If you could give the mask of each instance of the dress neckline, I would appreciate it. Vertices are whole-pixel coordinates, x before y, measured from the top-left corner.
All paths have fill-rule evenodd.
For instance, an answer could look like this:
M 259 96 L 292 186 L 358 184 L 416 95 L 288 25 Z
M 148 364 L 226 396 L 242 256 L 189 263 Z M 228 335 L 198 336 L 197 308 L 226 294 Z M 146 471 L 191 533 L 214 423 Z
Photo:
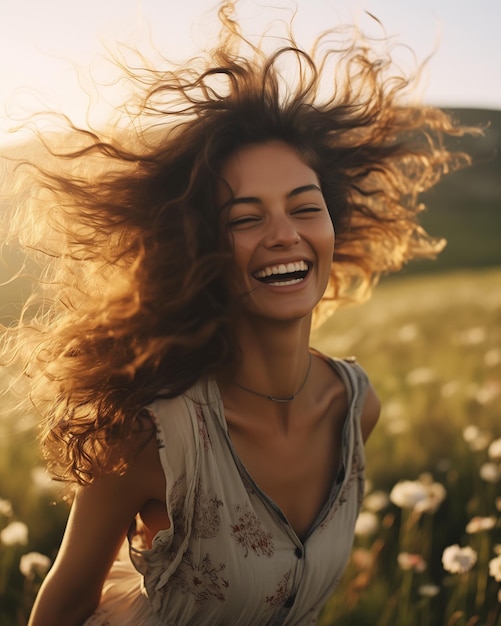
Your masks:
M 348 438 L 353 435 L 353 429 L 348 428 L 352 424 L 355 405 L 356 393 L 355 384 L 353 378 L 348 372 L 348 364 L 346 360 L 329 357 L 313 349 L 312 352 L 327 362 L 340 377 L 345 387 L 348 399 L 346 414 L 344 418 L 341 435 L 341 444 L 339 464 L 334 476 L 329 495 L 319 511 L 312 524 L 302 539 L 297 534 L 278 504 L 260 488 L 246 467 L 235 448 L 230 437 L 228 423 L 226 419 L 224 406 L 220 390 L 215 377 L 210 377 L 208 381 L 209 389 L 209 397 L 215 402 L 211 404 L 217 421 L 223 432 L 232 457 L 244 483 L 248 482 L 266 505 L 287 525 L 294 543 L 302 548 L 315 531 L 321 524 L 330 511 L 347 479 L 348 474 L 346 470 L 348 459 Z

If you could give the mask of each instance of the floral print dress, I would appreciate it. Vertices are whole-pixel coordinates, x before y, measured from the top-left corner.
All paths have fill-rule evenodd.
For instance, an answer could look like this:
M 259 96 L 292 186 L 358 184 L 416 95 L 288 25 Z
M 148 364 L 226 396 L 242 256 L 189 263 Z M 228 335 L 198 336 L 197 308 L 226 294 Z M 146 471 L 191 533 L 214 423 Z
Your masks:
M 328 359 L 348 389 L 349 407 L 344 425 L 340 466 L 328 499 L 305 538 L 300 540 L 277 505 L 260 490 L 246 470 L 232 446 L 216 380 L 201 381 L 176 399 L 160 399 L 151 405 L 150 410 L 157 427 L 159 452 L 167 484 L 166 501 L 171 527 L 156 534 L 150 549 L 145 549 L 135 528 L 130 530 L 128 553 L 114 563 L 104 587 L 100 605 L 84 626 L 303 626 L 316 624 L 319 612 L 336 586 L 348 560 L 352 544 L 355 524 L 363 495 L 364 455 L 360 426 L 360 418 L 368 382 L 364 371 L 353 361 Z

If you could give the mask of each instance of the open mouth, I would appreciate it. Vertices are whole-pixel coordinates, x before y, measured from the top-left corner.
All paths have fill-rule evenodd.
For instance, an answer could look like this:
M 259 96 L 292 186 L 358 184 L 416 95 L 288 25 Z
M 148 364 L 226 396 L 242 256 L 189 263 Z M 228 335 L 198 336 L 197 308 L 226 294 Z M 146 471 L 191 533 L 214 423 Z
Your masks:
M 299 283 L 305 279 L 310 269 L 310 265 L 306 262 L 302 260 L 295 262 L 268 266 L 253 273 L 253 277 L 266 284 L 274 286 L 285 286 Z

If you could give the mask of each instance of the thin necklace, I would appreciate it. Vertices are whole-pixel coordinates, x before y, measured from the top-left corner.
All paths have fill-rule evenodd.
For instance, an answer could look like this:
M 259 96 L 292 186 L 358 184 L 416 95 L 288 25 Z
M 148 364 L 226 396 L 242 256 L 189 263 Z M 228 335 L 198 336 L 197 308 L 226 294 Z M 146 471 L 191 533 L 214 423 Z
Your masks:
M 292 395 L 283 397 L 270 395 L 255 391 L 240 384 L 234 381 L 232 381 L 234 385 L 245 391 L 272 401 L 280 403 L 285 403 L 293 401 L 299 394 L 305 386 L 309 376 L 311 365 L 312 357 L 310 352 L 308 367 L 303 381 L 296 393 Z

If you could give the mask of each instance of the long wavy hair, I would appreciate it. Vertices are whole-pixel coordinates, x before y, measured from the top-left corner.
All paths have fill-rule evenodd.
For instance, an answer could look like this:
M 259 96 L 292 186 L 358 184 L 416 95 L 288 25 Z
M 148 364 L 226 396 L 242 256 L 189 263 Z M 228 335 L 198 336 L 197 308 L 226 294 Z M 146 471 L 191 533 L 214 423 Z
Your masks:
M 442 110 L 409 103 L 409 95 L 418 75 L 407 77 L 393 67 L 390 53 L 375 55 L 370 42 L 354 29 L 348 39 L 346 28 L 323 33 L 307 53 L 296 44 L 290 28 L 275 50 L 264 52 L 265 37 L 256 43 L 244 36 L 234 16 L 235 2 L 225 2 L 219 9 L 221 31 L 215 48 L 183 64 L 141 69 L 122 67 L 141 95 L 139 108 L 120 131 L 90 131 L 70 126 L 69 133 L 55 137 L 39 135 L 47 152 L 34 168 L 18 167 L 18 205 L 9 232 L 41 266 L 37 288 L 16 327 L 4 331 L 3 355 L 21 364 L 23 373 L 29 378 L 32 400 L 41 416 L 41 444 L 54 476 L 86 485 L 102 469 L 124 470 L 126 463 L 121 446 L 142 428 L 141 410 L 160 393 L 170 397 L 182 393 L 196 381 L 231 364 L 237 354 L 232 329 L 232 303 L 226 291 L 224 276 L 232 257 L 223 241 L 221 212 L 214 194 L 221 166 L 234 151 L 247 144 L 279 139 L 295 147 L 318 175 L 337 236 L 329 286 L 318 311 L 320 319 L 340 303 L 366 298 L 382 273 L 396 271 L 410 258 L 434 256 L 444 243 L 427 235 L 418 223 L 421 193 L 436 183 L 445 172 L 468 162 L 466 155 L 451 153 L 444 144 L 444 136 L 465 134 Z

